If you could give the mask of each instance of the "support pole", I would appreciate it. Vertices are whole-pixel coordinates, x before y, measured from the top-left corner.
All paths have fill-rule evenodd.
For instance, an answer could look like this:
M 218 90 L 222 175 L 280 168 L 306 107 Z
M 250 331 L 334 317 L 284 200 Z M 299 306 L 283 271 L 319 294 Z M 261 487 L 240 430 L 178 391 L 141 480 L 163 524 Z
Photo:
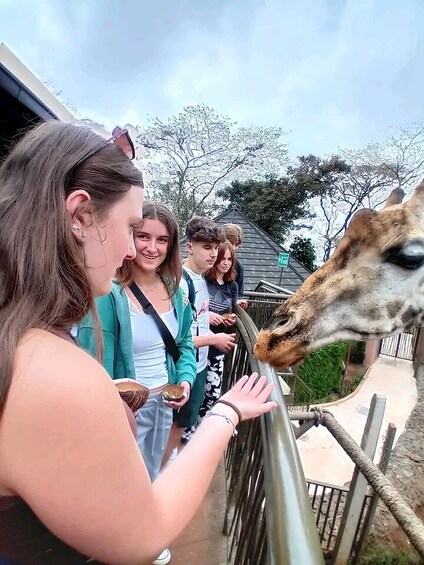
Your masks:
M 362 452 L 356 443 L 334 418 L 329 412 L 323 412 L 321 422 L 330 432 L 349 456 L 359 468 L 370 484 L 393 515 L 399 524 L 405 532 L 413 545 L 422 558 L 424 558 L 424 524 L 409 507 L 385 476 L 371 460 L 366 454 Z
M 368 484 L 366 478 L 360 471 L 359 467 L 356 466 L 353 473 L 351 484 L 339 528 L 334 550 L 334 565 L 346 565 L 349 560 L 355 536 L 360 520 Z M 361 443 L 361 448 L 366 455 L 372 460 L 375 454 L 383 420 L 386 402 L 385 396 L 373 394 L 370 407 Z
M 354 563 L 359 563 L 361 557 L 364 549 L 364 544 L 370 532 L 374 519 L 379 499 L 376 493 L 374 492 L 366 515 L 365 522 Z M 389 423 L 382 451 L 382 455 L 380 460 L 379 467 L 382 472 L 386 474 L 397 430 L 396 427 L 393 423 Z

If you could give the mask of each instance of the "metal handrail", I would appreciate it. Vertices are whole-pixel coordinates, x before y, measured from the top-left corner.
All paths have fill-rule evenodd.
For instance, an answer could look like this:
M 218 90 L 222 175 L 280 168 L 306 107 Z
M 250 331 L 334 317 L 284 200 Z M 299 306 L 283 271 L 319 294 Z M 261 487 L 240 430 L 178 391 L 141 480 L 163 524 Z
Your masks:
M 266 376 L 268 381 L 275 384 L 270 399 L 278 403 L 278 408 L 262 417 L 261 423 L 266 501 L 266 523 L 268 540 L 268 564 L 273 565 L 318 565 L 324 562 L 304 474 L 283 393 L 275 370 L 253 357 L 252 349 L 258 334 L 258 330 L 248 315 L 240 307 L 236 307 L 238 327 L 248 348 L 252 369 L 257 367 L 258 373 Z
M 287 295 L 283 293 L 266 292 L 254 291 L 245 291 L 244 293 L 244 297 L 247 298 L 264 298 L 269 299 L 273 301 L 275 300 L 280 301 L 285 300 L 292 295 Z
M 270 290 L 271 292 L 284 293 L 290 296 L 294 294 L 293 292 L 268 281 L 264 280 L 260 280 L 256 287 L 255 288 L 255 292 L 259 291 L 263 288 Z

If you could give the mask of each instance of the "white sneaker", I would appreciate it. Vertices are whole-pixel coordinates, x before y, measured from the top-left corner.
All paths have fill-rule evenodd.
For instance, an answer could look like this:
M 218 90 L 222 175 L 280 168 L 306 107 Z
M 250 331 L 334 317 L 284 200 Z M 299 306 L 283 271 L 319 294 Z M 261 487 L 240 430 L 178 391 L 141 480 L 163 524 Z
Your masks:
M 169 549 L 165 549 L 152 564 L 153 565 L 167 565 L 171 560 L 171 553 Z

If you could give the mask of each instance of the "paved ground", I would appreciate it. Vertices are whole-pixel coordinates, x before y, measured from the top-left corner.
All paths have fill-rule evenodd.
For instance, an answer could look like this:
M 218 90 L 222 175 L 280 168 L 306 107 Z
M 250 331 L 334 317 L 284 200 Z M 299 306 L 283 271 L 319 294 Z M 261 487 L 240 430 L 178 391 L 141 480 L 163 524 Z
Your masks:
M 382 435 L 386 432 L 389 422 L 393 423 L 397 428 L 396 440 L 404 429 L 407 420 L 417 401 L 417 390 L 411 362 L 385 357 L 380 358 L 373 364 L 366 378 L 355 394 L 349 398 L 326 407 L 359 445 L 361 439 L 373 393 L 385 394 L 387 400 L 384 420 L 382 430 Z M 306 478 L 341 486 L 352 479 L 353 464 L 343 450 L 324 427 L 314 427 L 300 438 L 297 442 Z M 375 461 L 379 459 L 380 448 L 378 449 Z
M 219 466 L 207 496 L 193 519 L 178 540 L 171 546 L 172 558 L 171 565 L 227 565 L 227 537 L 222 534 L 222 530 L 226 501 L 226 496 L 223 460 Z

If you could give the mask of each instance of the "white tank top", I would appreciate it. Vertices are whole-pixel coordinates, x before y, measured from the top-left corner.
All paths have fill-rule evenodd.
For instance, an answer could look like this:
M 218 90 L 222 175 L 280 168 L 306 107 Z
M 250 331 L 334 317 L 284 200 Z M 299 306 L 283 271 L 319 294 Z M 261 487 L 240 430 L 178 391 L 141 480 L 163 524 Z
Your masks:
M 168 380 L 168 374 L 166 358 L 166 348 L 158 329 L 152 317 L 142 312 L 138 311 L 132 302 L 127 296 L 129 304 L 131 327 L 133 339 L 133 350 L 136 380 L 150 389 L 156 388 L 167 384 Z M 161 319 L 165 323 L 173 337 L 176 338 L 178 330 L 178 321 L 174 309 L 171 303 L 171 308 L 168 312 L 160 314 Z

